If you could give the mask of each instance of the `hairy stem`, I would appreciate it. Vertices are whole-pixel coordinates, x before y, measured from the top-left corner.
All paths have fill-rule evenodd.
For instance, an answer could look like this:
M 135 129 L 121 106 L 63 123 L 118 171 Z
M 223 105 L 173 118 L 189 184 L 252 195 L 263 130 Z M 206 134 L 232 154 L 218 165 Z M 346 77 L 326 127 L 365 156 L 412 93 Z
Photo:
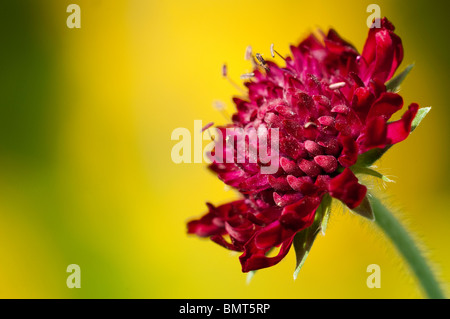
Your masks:
M 430 266 L 425 258 L 406 229 L 401 224 L 383 204 L 378 199 L 373 196 L 369 196 L 375 218 L 377 224 L 391 240 L 394 245 L 403 257 L 417 278 L 423 290 L 428 297 L 434 299 L 444 299 L 445 297 L 443 292 Z

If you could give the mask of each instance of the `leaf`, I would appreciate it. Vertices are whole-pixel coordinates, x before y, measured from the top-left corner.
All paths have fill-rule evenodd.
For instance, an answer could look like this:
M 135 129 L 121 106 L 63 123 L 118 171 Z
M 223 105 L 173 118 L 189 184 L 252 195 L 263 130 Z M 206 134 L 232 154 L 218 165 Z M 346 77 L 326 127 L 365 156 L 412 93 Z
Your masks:
M 302 258 L 300 262 L 296 268 L 293 275 L 294 279 L 295 280 L 296 280 L 300 271 L 303 266 L 304 262 L 305 262 L 307 257 L 309 253 L 309 251 L 305 251 Z
M 324 236 L 328 225 L 328 221 L 330 216 L 330 209 L 328 209 L 327 212 L 325 212 L 322 222 L 321 227 L 322 236 L 323 234 Z
M 350 167 L 354 174 L 363 174 L 373 176 L 381 179 L 385 182 L 394 182 L 394 181 L 388 178 L 388 177 L 373 169 L 368 167 L 362 167 L 354 165 L 354 166 Z
M 293 276 L 295 281 L 297 278 L 298 274 L 304 263 L 306 259 L 308 252 L 306 248 L 306 244 L 308 232 L 310 227 L 301 231 L 295 235 L 293 243 L 296 255 L 296 267 Z
M 411 125 L 411 132 L 413 132 L 425 117 L 429 112 L 431 109 L 431 107 L 427 107 L 423 108 L 420 108 L 417 113 Z
M 296 267 L 293 276 L 296 280 L 298 275 L 307 257 L 317 235 L 322 229 L 324 218 L 329 212 L 331 203 L 331 198 L 329 195 L 325 195 L 323 198 L 321 203 L 317 209 L 315 216 L 313 224 L 309 227 L 299 232 L 295 235 L 293 243 L 296 254 Z M 325 226 L 326 228 L 326 221 Z
M 375 148 L 368 151 L 364 153 L 359 156 L 357 161 L 354 165 L 354 166 L 361 167 L 368 167 L 373 165 L 377 160 L 383 156 L 385 152 L 389 150 L 389 148 L 393 145 L 387 145 L 386 147 L 382 148 Z
M 308 228 L 303 230 L 294 236 L 294 247 L 296 254 L 296 268 L 293 275 L 295 281 L 296 280 L 301 269 L 310 251 L 315 239 L 317 235 L 320 231 L 321 227 L 314 224 Z
M 253 270 L 251 272 L 250 270 L 247 274 L 246 281 L 247 285 L 250 284 L 250 283 L 256 272 L 257 271 Z
M 325 195 L 322 200 L 321 205 L 323 205 L 323 215 L 320 227 L 321 227 L 322 235 L 325 235 L 325 231 L 326 231 L 330 215 L 331 209 L 331 207 L 332 197 L 328 195 Z
M 368 198 L 368 195 L 366 195 L 363 200 L 359 206 L 351 210 L 354 213 L 370 220 L 373 221 L 375 220 L 375 217 L 373 213 L 372 207 Z
M 401 84 L 414 66 L 414 62 L 413 64 L 408 65 L 402 72 L 390 80 L 386 85 L 386 87 L 387 91 L 394 92 L 398 92 L 399 89 Z

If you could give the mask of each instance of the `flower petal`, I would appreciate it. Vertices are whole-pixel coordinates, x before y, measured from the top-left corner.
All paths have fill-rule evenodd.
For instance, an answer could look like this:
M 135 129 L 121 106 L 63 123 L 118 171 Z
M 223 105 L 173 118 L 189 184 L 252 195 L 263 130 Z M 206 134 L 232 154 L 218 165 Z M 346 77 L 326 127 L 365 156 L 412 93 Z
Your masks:
M 329 187 L 329 194 L 345 203 L 348 207 L 352 209 L 358 206 L 362 201 L 366 195 L 367 189 L 364 185 L 359 184 L 357 178 L 349 168 L 346 168 L 341 174 L 331 179 L 328 185 Z
M 362 68 L 363 72 L 360 75 L 361 79 L 367 84 L 370 79 L 377 79 L 384 83 L 391 78 L 402 61 L 403 57 L 403 48 L 401 39 L 393 32 L 395 28 L 385 17 L 380 22 L 382 27 L 378 28 L 371 28 L 362 52 Z
M 279 219 L 282 226 L 288 229 L 292 229 L 296 232 L 300 230 L 310 226 L 314 219 L 315 212 L 321 201 L 321 197 L 317 196 L 308 196 L 293 204 L 286 206 L 283 210 Z
M 255 234 L 255 245 L 259 248 L 263 249 L 277 246 L 300 230 L 310 226 L 314 219 L 315 212 L 320 203 L 321 197 L 311 197 L 307 196 L 291 205 L 285 206 L 281 214 L 280 218 L 267 226 L 258 230 Z
M 358 156 L 359 147 L 358 146 L 356 142 L 352 137 L 344 135 L 340 135 L 338 139 L 339 139 L 339 141 L 342 145 L 343 146 L 341 154 L 338 159 L 339 163 L 344 167 L 349 167 L 356 163 Z
M 209 212 L 199 219 L 188 222 L 187 226 L 189 234 L 195 234 L 201 237 L 206 237 L 219 234 L 223 234 L 225 232 L 224 230 L 223 217 L 218 216 L 216 208 L 211 204 L 208 203 Z
M 364 152 L 373 148 L 383 148 L 386 144 L 387 128 L 386 121 L 381 117 L 374 117 L 369 120 L 367 124 L 364 132 L 358 140 L 360 148 L 360 152 Z
M 388 124 L 387 129 L 387 136 L 388 144 L 395 144 L 402 141 L 407 138 L 411 131 L 411 125 L 417 113 L 419 107 L 416 103 L 412 103 L 409 107 L 407 111 L 405 112 L 400 120 L 393 122 Z
M 403 100 L 401 96 L 395 93 L 389 92 L 385 92 L 387 93 L 382 93 L 380 97 L 373 103 L 369 111 L 368 115 L 368 119 L 375 117 L 380 116 L 386 120 L 388 120 L 393 114 L 401 109 L 403 105 Z
M 286 255 L 291 247 L 294 236 L 291 236 L 282 243 L 279 251 L 277 255 L 273 257 L 267 257 L 266 254 L 270 249 L 259 249 L 251 239 L 244 248 L 244 253 L 239 257 L 242 267 L 242 272 L 247 272 L 264 268 L 270 267 L 276 264 L 282 260 Z

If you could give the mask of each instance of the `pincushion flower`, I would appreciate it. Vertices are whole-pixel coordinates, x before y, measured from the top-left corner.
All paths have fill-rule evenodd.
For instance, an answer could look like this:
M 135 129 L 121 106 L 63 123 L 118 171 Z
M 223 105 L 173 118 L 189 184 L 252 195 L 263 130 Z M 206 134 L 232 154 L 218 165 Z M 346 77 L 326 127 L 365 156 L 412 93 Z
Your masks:
M 255 68 L 245 83 L 246 97 L 233 97 L 237 111 L 232 117 L 232 123 L 218 128 L 222 139 L 214 141 L 219 145 L 212 154 L 213 163 L 208 167 L 226 184 L 237 190 L 243 196 L 239 200 L 218 206 L 207 203 L 208 211 L 202 218 L 188 222 L 188 233 L 207 238 L 231 250 L 242 252 L 240 259 L 243 273 L 275 265 L 284 258 L 294 242 L 297 258 L 297 266 L 301 266 L 318 232 L 323 231 L 329 214 L 331 198 L 335 198 L 345 204 L 349 209 L 370 219 L 374 218 L 367 194 L 367 189 L 354 174 L 360 172 L 382 176 L 370 168 L 374 161 L 393 145 L 406 139 L 417 123 L 413 123 L 420 108 L 415 102 L 404 108 L 404 100 L 391 86 L 398 84 L 405 73 L 388 83 L 403 60 L 403 48 L 401 40 L 394 32 L 394 26 L 384 17 L 379 28 L 371 27 L 361 54 L 332 29 L 320 38 L 310 35 L 298 45 L 290 47 L 292 55 L 285 58 L 285 67 L 266 60 L 259 53 L 252 57 Z M 278 169 L 270 174 L 263 173 L 260 168 L 266 164 L 259 162 L 252 162 L 248 156 L 238 162 L 236 145 L 227 143 L 230 137 L 227 131 L 231 128 L 239 128 L 241 136 L 251 131 L 267 135 L 271 129 L 276 129 L 279 136 L 276 145 L 271 145 L 272 152 L 277 152 Z M 406 109 L 399 120 L 391 121 L 393 113 Z M 234 161 L 229 162 L 223 161 L 226 154 L 234 156 Z M 275 248 L 280 248 L 274 256 L 267 256 Z M 419 115 L 419 120 L 427 113 L 422 111 Z

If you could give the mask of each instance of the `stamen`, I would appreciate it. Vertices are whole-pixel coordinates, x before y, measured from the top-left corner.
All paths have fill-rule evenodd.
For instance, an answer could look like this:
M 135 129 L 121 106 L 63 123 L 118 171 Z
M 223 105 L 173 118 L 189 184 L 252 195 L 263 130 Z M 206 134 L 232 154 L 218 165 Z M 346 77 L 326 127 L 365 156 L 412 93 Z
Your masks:
M 224 64 L 222 66 L 221 72 L 222 70 L 222 75 L 223 77 L 227 77 L 228 69 L 227 71 L 227 66 L 228 65 Z
M 257 53 L 256 54 L 256 58 L 261 65 L 264 66 L 266 65 L 266 61 L 264 59 L 261 54 Z
M 204 126 L 201 130 L 201 134 L 202 133 L 205 131 L 207 131 L 210 139 L 212 141 L 214 141 L 214 135 L 213 137 L 209 129 L 209 128 L 215 124 L 212 122 L 210 122 Z
M 256 75 L 252 72 L 250 73 L 246 73 L 241 75 L 240 78 L 240 79 L 244 80 L 249 79 L 255 76 Z
M 247 61 L 252 59 L 252 48 L 249 44 L 249 46 L 247 46 L 245 54 L 245 60 L 247 60 Z
M 275 54 L 276 54 L 282 59 L 285 61 L 287 60 L 279 53 L 274 49 L 274 44 L 272 43 L 270 47 L 270 50 L 272 58 L 275 58 Z
M 223 64 L 221 70 L 222 76 L 227 79 L 230 84 L 242 94 L 245 95 L 246 93 L 244 89 L 242 88 L 236 83 L 228 76 L 228 69 L 226 64 Z
M 306 128 L 306 129 L 310 127 L 311 126 L 317 127 L 317 124 L 313 122 L 308 122 L 304 124 L 304 128 Z
M 204 126 L 201 131 L 202 132 L 203 132 L 208 129 L 215 124 L 212 122 L 210 122 Z
M 226 106 L 224 102 L 215 100 L 217 101 L 213 101 L 213 107 L 220 112 L 225 119 L 226 121 L 230 122 L 231 120 L 231 118 L 227 111 L 225 110 Z
M 329 89 L 332 90 L 339 89 L 345 86 L 346 84 L 346 82 L 336 82 L 338 83 L 334 83 L 329 85 Z
M 257 53 L 256 52 L 256 56 L 255 54 L 257 60 L 260 64 L 260 66 L 264 68 L 267 73 L 269 71 L 269 67 L 268 69 L 267 64 L 265 60 L 262 56 L 261 54 Z
M 221 101 L 216 101 L 218 100 L 214 101 L 213 102 L 213 106 L 216 110 L 221 111 L 223 111 L 225 108 L 225 103 Z

